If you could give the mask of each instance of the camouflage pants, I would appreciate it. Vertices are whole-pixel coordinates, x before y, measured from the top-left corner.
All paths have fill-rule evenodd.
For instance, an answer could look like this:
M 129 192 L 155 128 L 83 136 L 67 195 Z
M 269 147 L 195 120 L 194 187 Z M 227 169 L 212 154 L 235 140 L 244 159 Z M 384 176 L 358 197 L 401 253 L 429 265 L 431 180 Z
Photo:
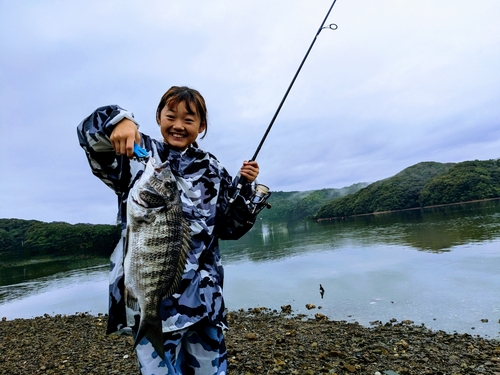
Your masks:
M 193 325 L 180 331 L 168 332 L 163 334 L 165 353 L 165 362 L 159 357 L 149 341 L 145 338 L 137 345 L 136 350 L 141 375 L 227 375 L 227 355 L 223 333 L 221 328 L 209 324 L 205 319 Z

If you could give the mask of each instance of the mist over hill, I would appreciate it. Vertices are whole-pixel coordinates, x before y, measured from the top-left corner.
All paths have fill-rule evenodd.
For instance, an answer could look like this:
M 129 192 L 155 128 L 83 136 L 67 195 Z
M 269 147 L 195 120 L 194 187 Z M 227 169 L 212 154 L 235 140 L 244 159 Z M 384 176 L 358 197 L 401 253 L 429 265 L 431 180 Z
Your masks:
M 313 217 L 321 207 L 327 203 L 354 193 L 367 186 L 369 183 L 362 182 L 338 189 L 334 188 L 327 188 L 318 190 L 306 191 L 300 191 L 284 192 L 282 191 L 272 192 L 269 202 L 273 208 L 265 209 L 259 214 L 259 218 L 265 221 L 295 221 Z

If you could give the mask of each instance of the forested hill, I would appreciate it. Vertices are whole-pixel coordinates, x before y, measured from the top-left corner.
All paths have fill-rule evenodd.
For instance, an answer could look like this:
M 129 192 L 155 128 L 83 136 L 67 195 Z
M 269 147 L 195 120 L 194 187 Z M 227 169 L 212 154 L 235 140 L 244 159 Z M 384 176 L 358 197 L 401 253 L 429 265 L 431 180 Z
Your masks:
M 405 169 L 394 176 L 371 184 L 353 194 L 331 201 L 321 207 L 313 217 L 317 219 L 337 217 L 386 211 L 423 207 L 432 205 L 456 203 L 500 197 L 500 160 L 489 160 L 483 161 L 475 160 L 456 163 L 423 162 Z
M 13 258 L 46 255 L 91 257 L 92 256 L 109 256 L 119 238 L 120 231 L 118 226 L 95 224 L 77 224 L 73 225 L 62 222 L 55 222 L 49 223 L 33 220 L 11 219 L 0 219 L 0 256 L 4 258 Z

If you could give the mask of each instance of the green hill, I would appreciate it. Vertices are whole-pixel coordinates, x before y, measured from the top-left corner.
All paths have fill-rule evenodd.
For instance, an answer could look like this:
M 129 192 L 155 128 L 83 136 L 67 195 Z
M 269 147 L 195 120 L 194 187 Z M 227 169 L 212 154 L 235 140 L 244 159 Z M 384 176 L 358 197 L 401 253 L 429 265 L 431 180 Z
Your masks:
M 500 160 L 495 160 L 479 161 L 467 161 L 453 165 L 450 169 L 434 178 L 425 185 L 420 193 L 420 206 L 426 206 L 440 204 L 444 204 L 494 198 L 500 197 Z
M 120 230 L 118 226 L 95 224 L 77 224 L 73 225 L 62 222 L 53 222 L 49 223 L 33 220 L 9 219 L 0 219 L 0 258 L 5 259 L 10 258 L 14 259 L 38 256 L 66 255 L 71 256 L 108 256 L 119 238 Z
M 476 160 L 457 163 L 423 162 L 407 168 L 394 176 L 371 184 L 353 194 L 329 202 L 322 206 L 313 217 L 317 219 L 363 214 L 422 207 L 431 205 L 456 203 L 484 199 L 496 198 L 500 197 L 500 160 L 492 160 L 482 161 Z

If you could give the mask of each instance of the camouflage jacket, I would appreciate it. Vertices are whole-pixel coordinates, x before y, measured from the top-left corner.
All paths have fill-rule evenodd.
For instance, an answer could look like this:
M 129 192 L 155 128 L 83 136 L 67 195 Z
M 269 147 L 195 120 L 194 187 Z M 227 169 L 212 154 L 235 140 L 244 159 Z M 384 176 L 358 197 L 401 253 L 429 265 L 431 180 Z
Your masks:
M 253 187 L 249 184 L 244 185 L 240 196 L 233 202 L 228 214 L 223 214 L 233 191 L 232 178 L 213 155 L 193 145 L 181 153 L 164 143 L 141 133 L 141 146 L 148 151 L 150 155 L 159 161 L 169 160 L 173 172 L 176 178 L 183 206 L 183 214 L 190 224 L 192 244 L 178 293 L 162 301 L 161 314 L 163 322 L 163 331 L 173 331 L 187 327 L 204 318 L 223 328 L 227 327 L 225 309 L 222 291 L 224 274 L 219 252 L 218 239 L 238 239 L 250 229 L 255 221 L 255 216 L 248 210 L 245 200 L 252 192 Z M 126 207 L 129 190 L 142 173 L 144 166 L 141 162 L 116 154 L 111 145 L 109 137 L 115 125 L 124 118 L 129 118 L 136 123 L 132 113 L 114 105 L 99 108 L 81 122 L 77 129 L 80 145 L 85 150 L 92 172 L 116 193 L 118 198 L 118 219 L 122 229 L 122 236 L 111 255 L 110 270 L 108 334 L 136 325 L 139 312 L 130 310 L 125 304 L 123 297 L 124 282 L 123 278 L 124 240 L 126 225 Z M 215 239 L 207 251 L 207 248 L 213 235 Z

